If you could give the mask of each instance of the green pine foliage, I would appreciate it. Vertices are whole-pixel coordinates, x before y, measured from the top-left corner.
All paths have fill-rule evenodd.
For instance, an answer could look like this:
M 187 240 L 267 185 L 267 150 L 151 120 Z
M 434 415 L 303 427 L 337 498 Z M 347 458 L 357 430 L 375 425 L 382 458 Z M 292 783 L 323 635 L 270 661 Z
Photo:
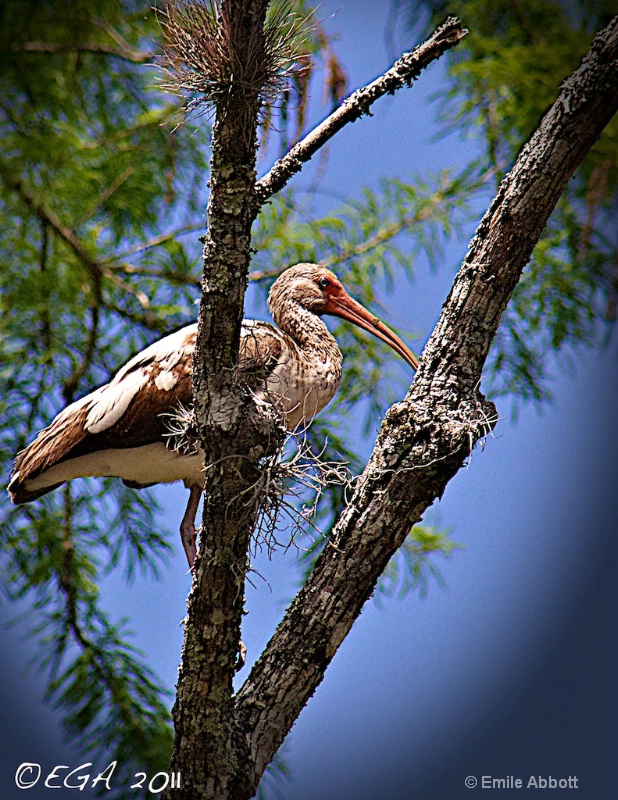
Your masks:
M 421 597 L 426 597 L 431 577 L 444 589 L 444 580 L 434 560 L 436 553 L 448 558 L 453 550 L 463 548 L 462 544 L 449 538 L 449 532 L 430 525 L 414 525 L 402 546 L 389 563 L 378 583 L 376 598 L 397 596 L 402 598 L 411 591 L 418 591 Z
M 156 88 L 151 60 L 157 28 L 152 10 L 144 3 L 101 2 L 94 13 L 92 3 L 21 2 L 2 3 L 0 26 L 0 130 L 2 137 L 0 214 L 1 287 L 2 413 L 0 460 L 3 475 L 9 477 L 12 456 L 63 406 L 105 381 L 126 358 L 157 335 L 191 319 L 200 245 L 177 236 L 179 231 L 201 229 L 207 172 L 206 131 L 183 128 L 169 136 L 179 108 Z M 167 768 L 171 746 L 169 698 L 138 652 L 131 647 L 125 621 L 112 621 L 102 608 L 98 585 L 106 572 L 120 565 L 130 576 L 137 568 L 155 573 L 169 549 L 153 493 L 135 493 L 116 481 L 81 481 L 21 509 L 2 502 L 3 586 L 9 598 L 27 598 L 33 607 L 24 621 L 37 641 L 37 666 L 49 672 L 48 700 L 60 711 L 67 733 L 83 751 L 109 752 L 129 774 L 134 764 L 154 770 Z
M 616 317 L 618 295 L 617 244 L 614 230 L 618 203 L 618 120 L 614 117 L 573 178 L 550 219 L 505 315 L 488 364 L 488 381 L 493 395 L 507 395 L 517 400 L 540 402 L 551 398 L 550 363 L 569 366 L 584 347 L 605 342 Z M 446 14 L 458 14 L 470 31 L 460 47 L 448 53 L 450 84 L 435 97 L 443 133 L 459 131 L 483 143 L 486 164 L 493 170 L 496 187 L 514 162 L 518 152 L 554 100 L 560 83 L 578 66 L 593 37 L 615 15 L 615 6 L 608 0 L 572 0 L 568 2 L 529 0 L 524 3 L 488 0 L 420 0 L 399 0 L 396 7 L 405 12 L 409 26 L 416 24 L 422 11 L 430 11 L 430 24 L 443 19 Z

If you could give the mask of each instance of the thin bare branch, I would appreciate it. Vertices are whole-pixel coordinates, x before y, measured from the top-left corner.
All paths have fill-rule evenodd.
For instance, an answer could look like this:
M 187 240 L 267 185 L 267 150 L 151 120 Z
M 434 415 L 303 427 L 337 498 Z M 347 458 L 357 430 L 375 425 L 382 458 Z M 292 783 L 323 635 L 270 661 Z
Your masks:
M 124 319 L 136 326 L 163 334 L 169 333 L 169 329 L 165 322 L 157 319 L 154 315 L 148 314 L 139 314 L 131 311 L 115 303 L 108 299 L 102 301 L 102 307 Z
M 129 47 L 126 43 L 122 47 L 93 42 L 70 42 L 64 43 L 58 42 L 28 41 L 13 44 L 11 49 L 15 52 L 40 53 L 47 54 L 87 52 L 108 55 L 138 64 L 145 63 L 152 59 L 152 54 Z
M 91 320 L 87 344 L 83 357 L 72 373 L 63 383 L 63 396 L 66 403 L 72 402 L 79 382 L 86 373 L 91 364 L 95 354 L 99 330 L 101 297 L 95 297 L 95 303 L 89 308 Z
M 68 630 L 71 634 L 76 645 L 88 658 L 90 666 L 96 675 L 103 689 L 108 695 L 118 717 L 141 745 L 143 750 L 148 747 L 149 742 L 138 719 L 131 712 L 128 696 L 114 678 L 114 667 L 108 656 L 89 636 L 79 620 L 78 605 L 78 591 L 75 581 L 75 547 L 73 539 L 73 505 L 70 484 L 66 484 L 63 489 L 64 498 L 63 512 L 62 562 L 57 573 L 58 586 L 64 601 L 64 611 Z M 56 670 L 60 667 L 60 656 L 65 643 L 61 642 L 55 665 Z
M 443 176 L 439 186 L 433 194 L 429 197 L 424 205 L 413 213 L 403 215 L 396 221 L 382 227 L 373 235 L 347 250 L 321 262 L 329 268 L 354 258 L 370 252 L 394 239 L 398 234 L 418 223 L 430 219 L 446 198 L 452 195 L 452 182 Z M 493 173 L 493 170 L 487 170 L 479 180 L 479 184 L 485 183 Z M 257 280 L 253 276 L 257 273 L 250 273 L 250 279 Z
M 95 289 L 100 292 L 102 278 L 105 273 L 103 265 L 91 255 L 83 243 L 71 229 L 62 222 L 56 213 L 39 202 L 36 196 L 22 180 L 12 174 L 4 162 L 0 161 L 0 173 L 7 186 L 19 194 L 30 209 L 38 218 L 46 223 L 72 250 L 85 267 L 90 275 Z
M 130 164 L 104 189 L 100 192 L 99 196 L 93 205 L 85 211 L 75 223 L 76 228 L 92 217 L 96 210 L 102 206 L 112 195 L 135 171 L 135 166 Z
M 303 165 L 339 131 L 348 123 L 353 122 L 369 112 L 370 108 L 375 101 L 386 94 L 391 94 L 406 85 L 411 86 L 423 69 L 449 49 L 457 45 L 468 32 L 456 17 L 450 17 L 433 33 L 430 38 L 409 53 L 404 54 L 388 71 L 368 85 L 355 91 L 327 118 L 290 150 L 288 154 L 278 161 L 266 175 L 256 185 L 256 202 L 260 207 L 274 194 L 281 190 L 294 175 L 302 169 Z
M 205 226 L 203 222 L 196 224 L 187 225 L 166 233 L 160 234 L 121 253 L 104 260 L 102 264 L 110 264 L 110 268 L 115 269 L 121 269 L 128 272 L 133 270 L 131 265 L 113 263 L 120 260 L 146 251 L 181 236 L 203 230 Z
M 0 174 L 8 186 L 18 192 L 31 211 L 63 240 L 70 248 L 89 273 L 92 283 L 95 300 L 95 305 L 103 306 L 129 320 L 147 328 L 162 331 L 162 327 L 153 317 L 150 310 L 150 302 L 146 294 L 121 278 L 106 262 L 92 256 L 88 248 L 72 229 L 63 223 L 55 212 L 40 203 L 29 187 L 20 179 L 12 175 L 4 163 L 0 161 Z M 145 312 L 143 318 L 103 299 L 103 278 L 108 280 L 123 291 L 136 299 Z

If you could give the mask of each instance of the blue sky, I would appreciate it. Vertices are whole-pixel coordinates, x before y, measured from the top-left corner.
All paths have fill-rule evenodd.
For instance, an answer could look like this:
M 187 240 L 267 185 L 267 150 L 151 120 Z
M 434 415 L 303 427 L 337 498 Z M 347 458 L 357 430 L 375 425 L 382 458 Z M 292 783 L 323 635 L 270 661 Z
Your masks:
M 447 588 L 432 584 L 425 599 L 412 594 L 401 600 L 369 601 L 288 739 L 284 756 L 293 776 L 281 793 L 288 800 L 443 798 L 474 798 L 481 792 L 464 787 L 465 776 L 579 776 L 580 797 L 600 799 L 615 797 L 618 731 L 615 719 L 618 639 L 615 627 L 618 514 L 613 494 L 616 471 L 616 346 L 602 353 L 582 351 L 569 375 L 553 369 L 555 402 L 541 413 L 527 406 L 513 422 L 507 402 L 498 405 L 504 418 L 483 451 L 475 450 L 469 467 L 458 474 L 429 518 L 452 530 L 452 537 L 466 546 L 438 563 Z M 476 151 L 474 142 L 455 137 L 432 143 L 435 127 L 429 98 L 444 79 L 444 64 L 433 64 L 414 87 L 378 102 L 372 116 L 347 127 L 331 144 L 322 188 L 354 194 L 383 175 L 408 178 L 413 171 L 462 167 Z M 111 578 L 104 588 L 106 605 L 115 616 L 129 615 L 137 642 L 170 689 L 175 683 L 189 580 L 180 543 L 175 540 L 176 556 L 160 582 L 138 581 L 128 587 Z M 3 798 L 22 797 L 12 783 L 12 770 L 21 760 L 78 765 L 81 759 L 63 748 L 54 716 L 41 704 L 42 682 L 35 676 L 23 677 L 29 646 L 12 630 L 6 634 L 2 682 L 5 692 L 5 766 L 0 783 Z M 318 17 L 341 36 L 337 44 L 353 89 L 381 73 L 391 60 L 383 37 L 388 2 L 344 2 L 322 2 Z M 445 268 L 433 273 L 420 263 L 413 285 L 405 284 L 383 300 L 393 324 L 418 332 L 417 350 L 429 336 L 453 277 L 449 268 L 465 254 L 468 237 L 449 246 Z M 270 584 L 258 580 L 247 589 L 248 614 L 243 635 L 252 661 L 265 645 L 295 588 L 298 574 L 292 551 L 255 564 Z M 176 532 L 185 501 L 185 490 L 176 486 L 160 489 L 167 527 Z M 396 38 L 401 49 L 414 45 L 399 32 Z M 310 175 L 300 175 L 295 184 L 307 187 Z

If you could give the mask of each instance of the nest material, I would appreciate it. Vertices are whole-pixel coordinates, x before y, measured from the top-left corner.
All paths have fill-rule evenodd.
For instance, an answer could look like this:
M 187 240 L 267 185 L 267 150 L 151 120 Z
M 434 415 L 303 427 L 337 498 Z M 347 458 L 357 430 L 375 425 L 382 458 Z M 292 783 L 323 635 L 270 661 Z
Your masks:
M 193 456 L 199 453 L 199 439 L 193 406 L 188 407 L 179 403 L 174 412 L 162 414 L 165 419 L 165 425 L 166 429 L 163 434 L 168 448 L 186 456 Z
M 257 468 L 257 479 L 234 499 L 234 503 L 242 505 L 248 515 L 252 514 L 257 506 L 257 520 L 253 536 L 254 556 L 258 549 L 265 547 L 270 556 L 277 548 L 286 550 L 292 545 L 299 547 L 299 541 L 303 535 L 308 535 L 313 541 L 323 535 L 315 521 L 318 504 L 325 490 L 334 486 L 342 487 L 346 496 L 354 480 L 348 469 L 347 462 L 328 461 L 323 458 L 327 444 L 317 454 L 312 448 L 305 431 L 290 433 L 281 448 L 271 456 L 263 459 Z M 194 455 L 198 453 L 199 443 L 193 408 L 179 406 L 175 413 L 165 414 L 167 429 L 165 435 L 168 447 L 185 455 Z
M 292 545 L 299 547 L 299 539 L 305 534 L 313 540 L 324 535 L 315 522 L 317 507 L 323 493 L 329 486 L 342 486 L 346 495 L 354 480 L 348 469 L 347 462 L 327 461 L 323 457 L 327 445 L 318 453 L 314 452 L 306 436 L 306 432 L 290 434 L 283 447 L 275 454 L 261 463 L 259 479 L 246 492 L 245 502 L 248 508 L 258 507 L 258 514 L 254 534 L 254 552 L 264 546 L 270 556 L 278 548 L 286 550 Z

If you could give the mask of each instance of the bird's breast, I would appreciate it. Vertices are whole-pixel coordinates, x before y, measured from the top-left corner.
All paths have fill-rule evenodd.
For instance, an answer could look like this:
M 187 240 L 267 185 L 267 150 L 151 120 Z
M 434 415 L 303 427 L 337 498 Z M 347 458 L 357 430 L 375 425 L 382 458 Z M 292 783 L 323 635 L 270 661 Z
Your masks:
M 328 404 L 337 391 L 341 378 L 341 355 L 325 352 L 303 353 L 292 347 L 285 347 L 276 366 L 267 379 L 265 397 L 284 411 L 287 429 L 293 430 L 298 427 L 308 424 L 315 415 Z

